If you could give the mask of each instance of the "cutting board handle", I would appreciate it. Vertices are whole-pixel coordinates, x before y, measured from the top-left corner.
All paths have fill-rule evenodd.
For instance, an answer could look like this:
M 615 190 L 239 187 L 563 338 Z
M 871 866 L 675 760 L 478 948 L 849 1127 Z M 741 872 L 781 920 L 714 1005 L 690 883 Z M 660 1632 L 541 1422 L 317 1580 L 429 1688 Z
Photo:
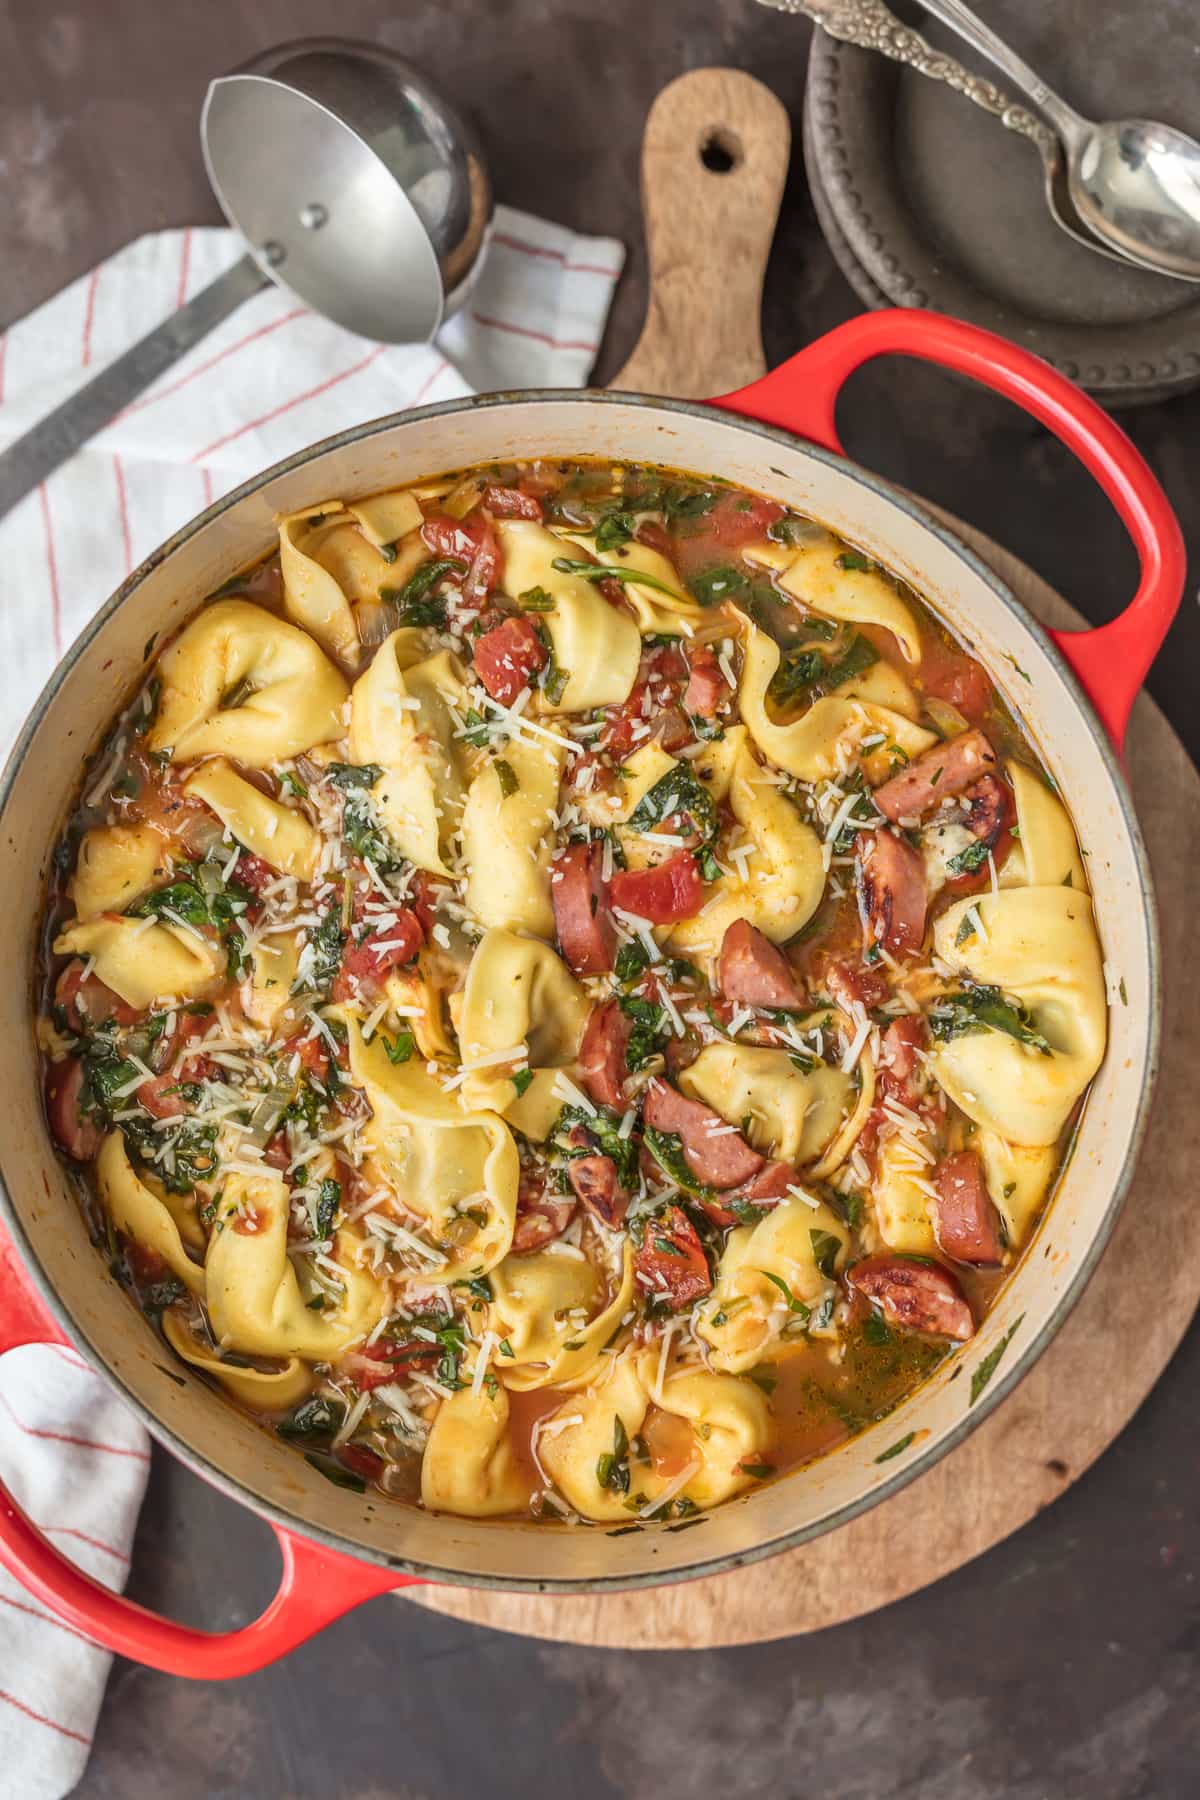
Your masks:
M 662 90 L 650 109 L 643 138 L 641 176 L 650 294 L 645 322 L 634 352 L 611 384 L 617 389 L 700 399 L 757 380 L 766 370 L 760 325 L 763 283 L 789 164 L 791 133 L 786 109 L 770 90 L 749 75 L 724 67 L 685 73 Z

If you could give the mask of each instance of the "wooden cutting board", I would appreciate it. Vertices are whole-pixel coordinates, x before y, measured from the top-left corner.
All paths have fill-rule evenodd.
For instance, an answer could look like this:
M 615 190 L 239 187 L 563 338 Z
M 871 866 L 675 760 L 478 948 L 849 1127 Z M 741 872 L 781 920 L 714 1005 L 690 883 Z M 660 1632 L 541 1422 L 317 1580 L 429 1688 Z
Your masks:
M 898 1495 L 833 1533 L 746 1569 L 651 1591 L 563 1598 L 432 1587 L 406 1591 L 405 1602 L 506 1631 L 593 1646 L 675 1649 L 749 1643 L 816 1630 L 874 1610 L 948 1574 L 1018 1529 L 1077 1479 L 1127 1424 L 1173 1355 L 1200 1301 L 1200 1209 L 1193 1198 L 1200 1128 L 1193 1073 L 1200 1050 L 1200 965 L 1192 953 L 1193 912 L 1185 877 L 1200 864 L 1200 777 L 1163 715 L 1145 695 L 1136 704 L 1128 737 L 1131 778 L 1158 890 L 1165 1002 L 1162 1071 L 1146 1145 L 1114 1239 L 1076 1310 L 1024 1382 L 961 1446 Z M 735 71 L 705 70 L 681 78 L 659 95 L 647 122 L 642 171 L 652 289 L 643 336 L 614 386 L 695 397 L 728 392 L 765 370 L 758 325 L 762 280 L 787 166 L 790 131 L 783 108 L 762 85 Z M 1028 567 L 968 526 L 946 519 L 1044 624 L 1072 628 L 1085 622 Z M 714 267 L 734 274 L 715 307 L 706 302 Z M 732 167 L 709 169 L 701 153 L 714 144 L 723 146 Z

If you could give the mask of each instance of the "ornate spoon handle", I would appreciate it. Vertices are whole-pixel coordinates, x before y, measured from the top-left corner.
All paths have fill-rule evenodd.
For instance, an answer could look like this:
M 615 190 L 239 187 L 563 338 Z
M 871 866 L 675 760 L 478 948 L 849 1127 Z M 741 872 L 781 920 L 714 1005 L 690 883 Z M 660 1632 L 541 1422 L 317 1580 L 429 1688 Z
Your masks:
M 993 115 L 1008 128 L 1034 141 L 1048 166 L 1057 156 L 1057 140 L 1051 128 L 1024 106 L 1017 103 L 991 81 L 973 73 L 952 56 L 934 49 L 920 33 L 904 25 L 880 0 L 760 0 L 764 4 L 786 13 L 809 16 L 834 38 L 882 54 L 956 90 Z

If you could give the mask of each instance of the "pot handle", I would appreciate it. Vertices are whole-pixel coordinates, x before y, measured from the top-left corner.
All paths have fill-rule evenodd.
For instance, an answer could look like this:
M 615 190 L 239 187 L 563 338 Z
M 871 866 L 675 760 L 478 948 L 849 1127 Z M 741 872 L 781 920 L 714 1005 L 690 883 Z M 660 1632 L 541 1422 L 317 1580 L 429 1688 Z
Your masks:
M 1048 633 L 1075 672 L 1115 745 L 1120 751 L 1131 705 L 1178 609 L 1187 568 L 1181 529 L 1163 489 L 1132 442 L 1098 404 L 1040 358 L 989 331 L 939 314 L 907 309 L 887 309 L 854 318 L 824 336 L 757 381 L 711 404 L 793 432 L 844 456 L 835 425 L 835 404 L 846 379 L 865 362 L 884 353 L 911 356 L 970 376 L 1015 402 L 1049 428 L 1086 466 L 1112 502 L 1134 542 L 1140 565 L 1140 581 L 1133 599 L 1115 619 L 1095 629 Z
M 282 1557 L 281 1581 L 274 1598 L 260 1616 L 237 1632 L 214 1634 L 188 1627 L 152 1612 L 102 1586 L 72 1564 L 39 1531 L 0 1482 L 0 1562 L 48 1611 L 89 1639 L 133 1661 L 166 1673 L 209 1680 L 243 1676 L 278 1660 L 334 1620 L 369 1598 L 421 1581 L 415 1578 L 332 1551 L 273 1524 Z M 0 1228 L 0 1353 L 28 1343 L 70 1345 L 41 1302 L 8 1235 Z

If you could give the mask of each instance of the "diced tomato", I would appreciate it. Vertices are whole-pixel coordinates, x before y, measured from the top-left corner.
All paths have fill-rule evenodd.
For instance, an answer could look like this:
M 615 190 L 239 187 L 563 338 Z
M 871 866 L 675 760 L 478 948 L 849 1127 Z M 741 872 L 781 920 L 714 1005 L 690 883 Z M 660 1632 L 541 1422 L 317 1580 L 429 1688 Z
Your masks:
M 263 859 L 243 849 L 233 870 L 233 881 L 261 898 L 263 890 L 279 878 L 279 871 Z
M 890 991 L 886 976 L 881 970 L 865 967 L 853 968 L 841 961 L 832 961 L 824 971 L 823 982 L 837 1003 L 847 1009 L 856 1002 L 867 1008 L 880 1005 L 888 998 Z
M 785 509 L 779 504 L 764 498 L 730 491 L 722 493 L 713 507 L 696 521 L 701 533 L 725 548 L 734 549 L 763 538 L 769 526 L 784 516 Z
M 489 694 L 502 705 L 510 706 L 549 660 L 549 654 L 530 617 L 514 615 L 491 627 L 475 640 L 474 655 L 476 673 Z
M 210 1076 L 216 1066 L 206 1057 L 190 1058 L 177 1073 L 165 1071 L 142 1083 L 135 1093 L 136 1102 L 157 1118 L 180 1117 L 188 1110 L 188 1102 L 180 1090 L 186 1084 L 198 1082 Z
M 422 870 L 415 872 L 412 884 L 412 907 L 427 938 L 432 933 L 437 907 L 444 894 L 453 898 L 454 890 L 452 884 L 435 877 Z
M 440 1356 L 438 1347 L 419 1339 L 403 1343 L 380 1339 L 366 1351 L 352 1353 L 342 1365 L 345 1372 L 361 1391 L 371 1391 L 390 1382 L 403 1381 L 414 1371 L 426 1372 L 434 1368 Z
M 703 903 L 704 886 L 694 855 L 684 848 L 656 867 L 633 871 L 615 871 L 610 884 L 610 897 L 615 907 L 656 924 L 667 924 L 696 915 Z
M 501 558 L 498 540 L 493 524 L 483 513 L 477 511 L 460 521 L 443 514 L 434 514 L 426 519 L 421 529 L 423 541 L 436 556 L 457 559 L 467 565 L 463 585 L 464 596 L 479 602 L 496 589 L 499 579 Z
M 931 634 L 923 640 L 923 655 L 915 684 L 930 695 L 952 705 L 972 724 L 981 725 L 993 699 L 992 684 L 980 664 L 964 652 Z
M 335 1457 L 354 1474 L 366 1481 L 374 1482 L 378 1480 L 384 1469 L 384 1460 L 380 1455 L 364 1446 L 348 1443 L 339 1446 L 334 1453 Z
M 679 1206 L 673 1205 L 646 1220 L 641 1244 L 636 1248 L 634 1260 L 635 1278 L 643 1296 L 661 1301 L 674 1311 L 682 1310 L 711 1290 L 712 1280 L 706 1257 L 694 1226 Z
M 371 998 L 387 972 L 410 961 L 424 944 L 424 934 L 416 914 L 410 907 L 399 912 L 395 923 L 360 943 L 348 945 L 343 955 L 341 968 L 331 990 L 331 997 L 336 1004 L 358 997 Z
M 58 978 L 55 989 L 55 1001 L 63 1010 L 72 1029 L 80 1032 L 91 1026 L 111 1020 L 120 1025 L 134 1024 L 142 1016 L 137 1009 L 130 1006 L 94 975 L 84 975 L 84 963 L 76 959 L 67 965 Z
M 663 555 L 669 556 L 671 552 L 671 538 L 665 527 L 656 520 L 646 519 L 639 524 L 635 533 L 635 541 Z
M 715 717 L 722 702 L 730 697 L 731 692 L 721 670 L 716 654 L 710 644 L 698 645 L 691 653 L 689 677 L 683 703 L 686 712 L 705 718 Z
M 545 514 L 539 498 L 520 489 L 490 484 L 485 488 L 482 498 L 482 504 L 487 511 L 500 518 L 520 518 L 541 521 Z
M 602 744 L 613 757 L 622 758 L 637 744 L 656 739 L 668 750 L 673 750 L 691 739 L 693 732 L 682 710 L 682 697 L 688 674 L 688 668 L 678 644 L 657 645 L 643 651 L 635 684 L 626 700 L 611 711 Z
M 70 1057 L 49 1066 L 46 1076 L 45 1091 L 46 1110 L 52 1134 L 62 1150 L 75 1161 L 89 1162 L 98 1154 L 103 1137 L 102 1128 L 93 1117 L 82 1115 L 80 1108 L 80 1095 L 84 1077 L 84 1065 L 78 1058 Z
M 323 1035 L 317 1034 L 297 1034 L 288 1038 L 280 1048 L 280 1067 L 286 1069 L 294 1055 L 298 1055 L 302 1069 L 323 1084 L 328 1080 L 330 1064 L 328 1045 Z

